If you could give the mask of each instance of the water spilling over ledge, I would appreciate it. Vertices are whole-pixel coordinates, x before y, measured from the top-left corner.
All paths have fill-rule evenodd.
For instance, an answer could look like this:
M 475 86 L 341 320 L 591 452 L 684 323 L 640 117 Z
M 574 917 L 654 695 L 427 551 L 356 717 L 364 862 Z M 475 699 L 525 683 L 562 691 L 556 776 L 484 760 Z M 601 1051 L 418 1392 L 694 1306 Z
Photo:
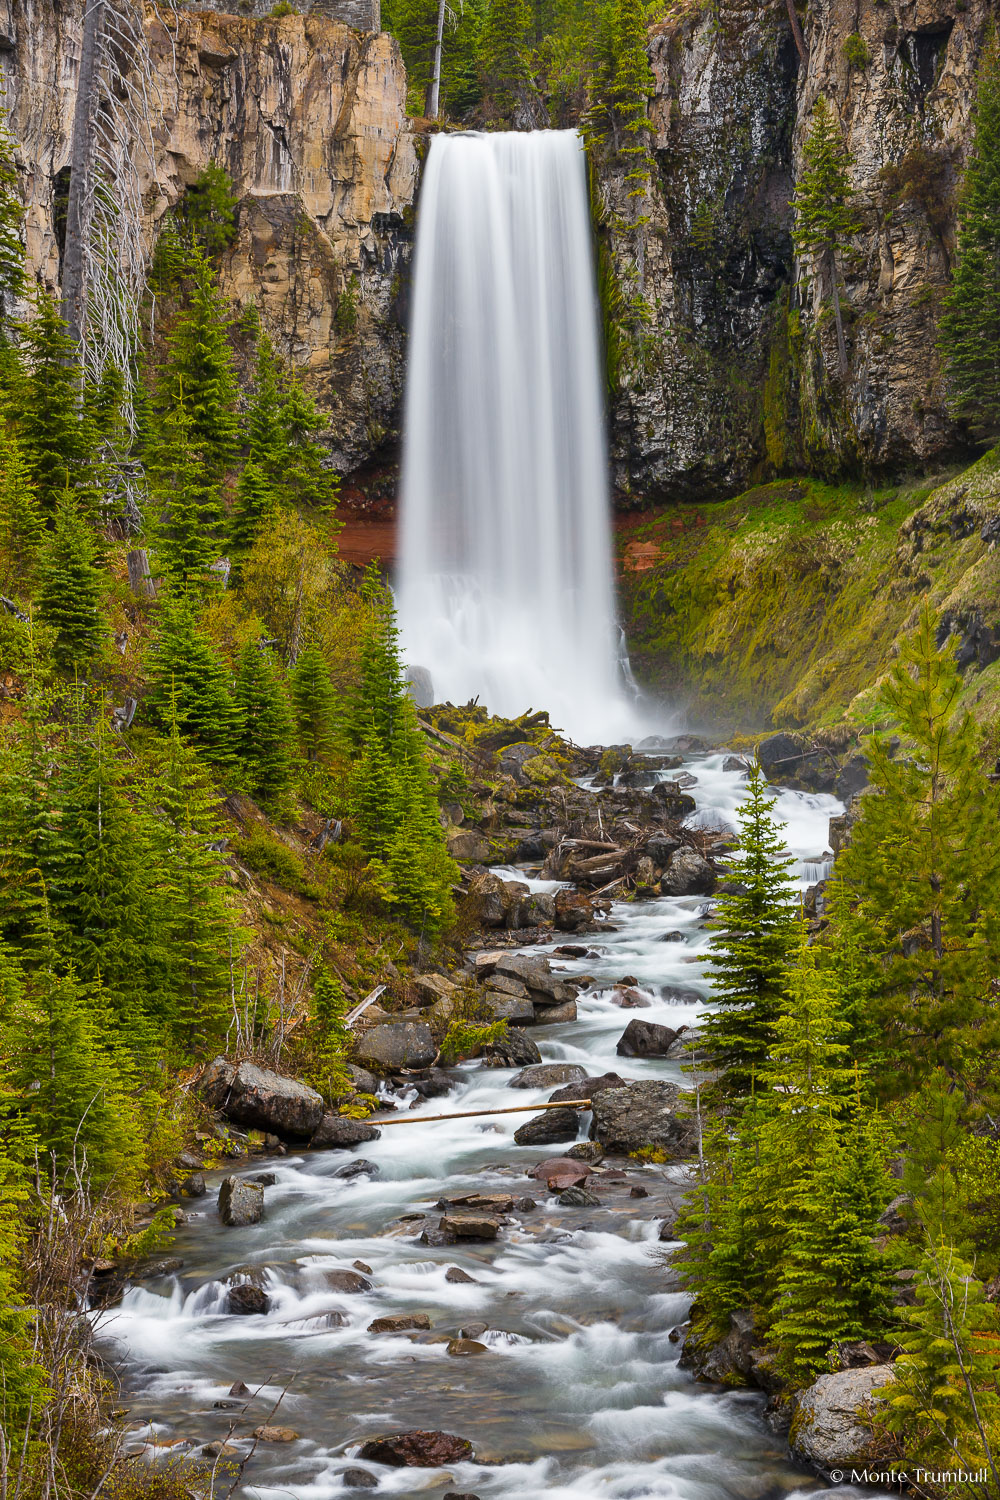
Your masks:
M 406 401 L 398 607 L 406 657 L 431 671 L 435 699 L 462 703 L 478 696 L 493 712 L 511 716 L 539 707 L 576 740 L 609 740 L 635 732 L 635 710 L 621 670 L 613 588 L 601 357 L 584 151 L 576 131 L 436 136 L 431 145 L 420 202 L 413 313 Z

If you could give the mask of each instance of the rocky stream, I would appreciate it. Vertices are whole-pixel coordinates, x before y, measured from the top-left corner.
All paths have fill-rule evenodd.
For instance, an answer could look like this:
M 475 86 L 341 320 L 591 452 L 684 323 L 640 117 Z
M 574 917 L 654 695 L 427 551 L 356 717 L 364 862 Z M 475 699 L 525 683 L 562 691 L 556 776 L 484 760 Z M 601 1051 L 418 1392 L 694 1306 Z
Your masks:
M 785 1437 L 767 1428 L 761 1395 L 699 1384 L 680 1361 L 687 1300 L 671 1267 L 672 1228 L 691 1166 L 683 1161 L 641 1161 L 627 1154 L 649 1131 L 642 1114 L 686 1082 L 679 1057 L 624 1056 L 616 1050 L 634 1004 L 643 1023 L 693 1026 L 711 990 L 706 971 L 708 900 L 692 895 L 615 903 L 602 932 L 574 945 L 558 938 L 523 949 L 579 990 L 576 1020 L 537 1025 L 530 1031 L 545 1067 L 457 1066 L 448 1097 L 396 1099 L 408 1112 L 378 1137 L 353 1148 L 296 1151 L 240 1168 L 236 1176 L 263 1184 L 265 1207 L 260 1223 L 224 1227 L 215 1204 L 222 1172 L 213 1175 L 177 1233 L 175 1271 L 127 1287 L 119 1304 L 97 1315 L 98 1342 L 119 1373 L 135 1450 L 151 1457 L 183 1453 L 215 1464 L 223 1492 L 312 1500 L 365 1491 L 398 1497 L 597 1499 L 766 1500 L 829 1492 L 825 1484 L 789 1460 Z M 558 1084 L 564 1097 L 590 1097 L 590 1081 L 642 1083 L 624 1117 L 595 1131 L 591 1111 L 579 1111 L 570 1125 L 578 1140 L 538 1123 L 522 1145 L 527 1113 L 420 1122 L 423 1117 L 546 1102 Z M 784 791 L 777 802 L 802 887 L 823 876 L 829 818 L 842 808 L 831 794 Z M 720 753 L 685 762 L 697 808 L 687 823 L 721 833 L 732 828 L 743 777 Z M 538 893 L 556 888 L 522 867 L 509 871 Z

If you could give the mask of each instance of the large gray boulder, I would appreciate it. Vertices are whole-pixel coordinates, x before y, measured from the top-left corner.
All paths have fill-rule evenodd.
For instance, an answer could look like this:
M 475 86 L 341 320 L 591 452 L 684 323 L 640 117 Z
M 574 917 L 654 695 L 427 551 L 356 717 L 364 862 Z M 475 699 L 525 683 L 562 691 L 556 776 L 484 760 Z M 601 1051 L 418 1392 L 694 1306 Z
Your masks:
M 199 1081 L 199 1091 L 211 1108 L 218 1110 L 229 1120 L 242 1126 L 293 1139 L 308 1139 L 315 1131 L 322 1117 L 324 1108 L 322 1097 L 315 1089 L 249 1062 L 235 1065 L 220 1057 L 215 1059 L 203 1072 Z
M 508 1026 L 507 1035 L 496 1042 L 487 1044 L 483 1049 L 482 1060 L 486 1067 L 520 1067 L 541 1062 L 541 1054 L 533 1040 L 520 1028 Z
M 576 998 L 577 986 L 552 972 L 550 962 L 546 957 L 502 952 L 478 954 L 476 961 L 476 975 L 481 981 L 493 976 L 516 980 L 525 986 L 533 1002 L 537 1004 L 560 1005 Z
M 313 1148 L 346 1148 L 379 1139 L 382 1131 L 367 1121 L 329 1112 L 324 1114 L 308 1145 Z
M 579 1129 L 579 1116 L 576 1110 L 568 1108 L 557 1108 L 543 1111 L 532 1117 L 514 1132 L 514 1141 L 519 1145 L 545 1145 L 575 1140 Z
M 573 1083 L 586 1079 L 587 1075 L 585 1069 L 576 1064 L 554 1062 L 531 1065 L 521 1070 L 509 1083 L 508 1087 L 521 1089 L 548 1087 Z
M 232 1227 L 244 1227 L 258 1223 L 263 1218 L 264 1204 L 264 1187 L 237 1176 L 231 1176 L 224 1179 L 220 1186 L 218 1201 L 218 1211 L 223 1224 Z
M 873 1392 L 895 1380 L 893 1367 L 889 1363 L 824 1374 L 798 1396 L 789 1437 L 790 1446 L 796 1456 L 826 1473 L 832 1470 L 864 1465 L 873 1454 L 874 1439 L 868 1414 L 876 1402 Z
M 715 888 L 716 878 L 714 869 L 705 858 L 694 849 L 684 847 L 672 857 L 669 866 L 660 883 L 661 893 L 675 897 L 710 894 Z
M 678 1114 L 680 1090 L 677 1086 L 665 1081 L 648 1080 L 629 1083 L 624 1088 L 608 1088 L 592 1095 L 592 1120 L 589 1134 L 610 1153 L 627 1154 L 647 1146 L 660 1147 L 672 1158 L 682 1158 L 690 1152 L 693 1142 L 691 1123 Z
M 361 1036 L 356 1048 L 356 1054 L 360 1062 L 371 1066 L 377 1071 L 392 1071 L 403 1068 L 418 1069 L 430 1066 L 437 1056 L 437 1048 L 429 1026 L 422 1022 L 399 1022 L 379 1025 L 369 1029 Z
M 678 1032 L 661 1024 L 638 1019 L 634 1019 L 629 1022 L 616 1047 L 617 1055 L 627 1057 L 667 1057 L 677 1041 Z

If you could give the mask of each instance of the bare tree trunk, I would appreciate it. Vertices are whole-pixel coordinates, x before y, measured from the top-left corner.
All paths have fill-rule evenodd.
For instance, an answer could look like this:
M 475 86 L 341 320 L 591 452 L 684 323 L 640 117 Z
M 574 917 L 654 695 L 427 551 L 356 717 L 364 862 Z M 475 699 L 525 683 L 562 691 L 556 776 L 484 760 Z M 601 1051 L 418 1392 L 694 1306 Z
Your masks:
M 834 310 L 837 336 L 839 372 L 841 378 L 846 377 L 848 370 L 848 361 L 837 278 L 837 273 L 835 253 L 832 248 L 828 252 L 831 283 L 831 291 Z
M 100 51 L 106 0 L 86 0 L 71 150 L 69 192 L 62 274 L 62 315 L 76 344 L 82 346 L 86 321 L 86 267 L 93 211 L 95 130 L 99 98 Z
M 127 553 L 127 565 L 130 588 L 137 597 L 149 599 L 155 598 L 156 590 L 150 571 L 146 549 L 134 549 Z
M 786 0 L 786 6 L 793 36 L 800 59 L 804 67 L 809 64 L 809 55 L 798 18 L 795 6 L 795 0 Z
M 435 45 L 431 80 L 429 85 L 425 109 L 426 116 L 431 119 L 438 119 L 440 112 L 440 90 L 444 26 L 446 9 L 446 0 L 439 0 L 438 8 Z

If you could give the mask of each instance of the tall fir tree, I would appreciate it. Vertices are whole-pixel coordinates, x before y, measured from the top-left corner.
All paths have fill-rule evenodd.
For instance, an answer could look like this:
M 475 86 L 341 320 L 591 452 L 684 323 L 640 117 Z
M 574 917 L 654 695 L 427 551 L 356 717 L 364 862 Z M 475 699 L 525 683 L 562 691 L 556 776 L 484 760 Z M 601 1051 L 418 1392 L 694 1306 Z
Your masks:
M 848 362 L 840 295 L 838 259 L 847 240 L 863 226 L 852 203 L 851 158 L 844 142 L 839 122 L 824 95 L 819 95 L 814 106 L 812 121 L 803 149 L 804 167 L 799 177 L 793 201 L 796 217 L 793 239 L 797 250 L 811 255 L 818 262 L 820 279 L 827 279 L 836 327 L 839 373 L 842 379 L 847 370 Z
M 64 671 L 85 674 L 101 652 L 108 626 L 103 612 L 105 576 L 98 562 L 97 548 L 92 531 L 80 515 L 75 497 L 67 491 L 57 503 L 53 529 L 39 560 L 39 584 L 38 603 L 40 619 L 55 631 L 53 652 L 57 665 Z
M 878 989 L 871 1002 L 872 1013 L 883 1034 L 887 1059 L 880 1086 L 898 1090 L 938 1065 L 964 1078 L 969 1089 L 981 1081 L 989 1092 L 1000 1035 L 991 981 L 1000 961 L 1000 846 L 995 833 L 1000 813 L 1000 790 L 991 784 L 980 759 L 981 734 L 972 717 L 960 708 L 961 685 L 952 644 L 936 646 L 937 618 L 926 604 L 915 632 L 904 643 L 882 691 L 900 741 L 897 749 L 887 734 L 872 736 L 869 749 L 871 790 L 863 799 L 850 846 L 842 858 L 843 875 L 855 900 L 855 920 L 863 924 L 868 947 L 882 955 Z
M 144 706 L 153 722 L 168 730 L 174 724 L 182 736 L 200 747 L 206 758 L 221 771 L 231 770 L 237 759 L 242 729 L 241 716 L 233 695 L 233 673 L 211 640 L 198 626 L 192 603 L 185 598 L 163 600 L 154 649 L 152 679 Z
M 337 697 L 324 654 L 315 642 L 311 642 L 300 655 L 289 675 L 289 690 L 298 733 L 299 743 L 308 762 L 317 762 L 327 757 L 333 750 L 336 738 Z
M 251 791 L 264 807 L 278 814 L 288 812 L 295 776 L 295 768 L 293 756 L 294 724 L 287 693 L 269 650 L 250 642 L 241 652 L 235 686 L 235 699 L 241 720 L 240 762 L 246 773 Z
M 7 420 L 4 406 L 0 403 L 0 544 L 14 570 L 18 587 L 23 588 L 30 584 L 45 531 L 44 520 L 28 467 L 12 424 Z
M 9 318 L 17 301 L 23 293 L 25 284 L 24 253 L 21 236 L 25 212 L 20 193 L 20 175 L 15 160 L 16 144 L 10 130 L 7 108 L 0 107 L 0 325 L 5 318 Z M 0 326 L 0 341 L 4 336 L 4 329 Z
M 157 440 L 150 452 L 147 467 L 154 513 L 151 530 L 158 562 L 166 579 L 178 590 L 200 593 L 205 589 L 211 564 L 218 558 L 223 544 L 223 508 L 220 482 L 213 475 L 213 462 L 197 444 L 194 421 L 182 399 L 163 413 L 157 429 Z
M 650 144 L 652 129 L 648 115 L 648 103 L 654 92 L 655 86 L 648 55 L 648 24 L 645 0 L 617 0 L 615 23 L 615 67 L 612 88 L 615 110 L 622 137 L 618 152 L 625 162 L 628 197 L 639 205 L 633 215 L 633 223 L 644 218 L 641 208 L 651 185 L 653 159 Z
M 21 448 L 42 512 L 51 519 L 68 493 L 73 495 L 79 509 L 91 520 L 98 519 L 101 502 L 101 479 L 97 458 L 97 434 L 91 412 L 80 388 L 76 348 L 50 296 L 39 294 L 34 317 L 19 327 L 26 372 L 18 391 L 18 434 Z
M 240 448 L 239 391 L 229 332 L 231 325 L 210 264 L 195 253 L 191 268 L 191 287 L 188 299 L 167 337 L 167 357 L 156 381 L 156 405 L 161 426 L 182 407 L 187 416 L 190 443 L 199 459 L 202 483 L 209 487 L 223 484 Z M 170 442 L 168 430 L 153 434 L 154 453 Z
M 230 545 L 233 556 L 233 569 L 238 581 L 240 560 L 251 549 L 261 533 L 273 521 L 278 504 L 274 489 L 257 460 L 251 455 L 244 467 L 238 482 L 230 523 Z
M 950 407 L 956 416 L 967 418 L 975 430 L 994 437 L 1000 428 L 1000 45 L 995 29 L 991 27 L 977 70 L 972 145 L 964 176 L 959 207 L 956 266 L 940 327 L 940 341 L 947 365 Z
M 485 92 L 500 122 L 510 123 L 517 109 L 532 88 L 529 51 L 531 15 L 527 0 L 489 0 L 482 36 L 482 52 Z
M 713 996 L 716 1006 L 704 1019 L 703 1045 L 713 1066 L 722 1071 L 717 1088 L 733 1100 L 747 1099 L 762 1074 L 774 1035 L 774 1027 L 784 1003 L 788 961 L 796 943 L 797 923 L 796 897 L 786 875 L 792 863 L 773 815 L 775 798 L 769 796 L 760 768 L 755 764 L 749 777 L 746 800 L 739 811 L 741 851 L 730 867 L 729 890 L 720 894 L 714 915 L 715 933 L 710 961 L 716 976 Z

